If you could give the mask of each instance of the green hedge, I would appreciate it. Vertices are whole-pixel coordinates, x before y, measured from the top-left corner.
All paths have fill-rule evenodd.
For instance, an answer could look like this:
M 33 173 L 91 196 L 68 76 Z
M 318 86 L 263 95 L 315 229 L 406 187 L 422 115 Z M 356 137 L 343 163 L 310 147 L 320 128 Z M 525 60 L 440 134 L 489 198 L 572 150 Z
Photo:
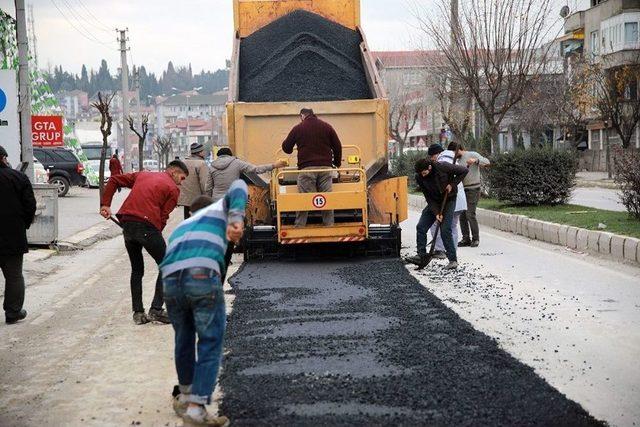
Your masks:
M 517 205 L 552 205 L 566 203 L 570 197 L 575 184 L 575 177 L 577 169 L 577 160 L 575 154 L 571 151 L 556 151 L 549 149 L 537 149 L 521 150 L 510 153 L 499 154 L 493 159 L 491 165 L 486 171 L 487 184 L 490 196 L 502 201 Z
M 422 151 L 409 151 L 391 160 L 391 172 L 396 176 L 407 176 L 409 180 L 409 184 L 410 188 L 414 188 L 418 185 L 415 182 L 415 164 L 417 160 L 428 157 L 427 150 Z
M 615 178 L 615 182 L 619 184 L 621 188 L 621 201 L 629 213 L 636 219 L 640 219 L 640 152 L 629 148 L 625 149 L 620 148 L 616 148 L 614 152 Z

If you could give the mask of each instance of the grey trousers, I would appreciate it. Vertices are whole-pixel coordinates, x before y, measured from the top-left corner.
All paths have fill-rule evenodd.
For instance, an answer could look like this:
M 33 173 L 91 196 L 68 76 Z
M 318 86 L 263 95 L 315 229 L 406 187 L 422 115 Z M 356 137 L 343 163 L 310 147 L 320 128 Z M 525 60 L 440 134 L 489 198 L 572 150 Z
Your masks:
M 332 192 L 332 175 L 331 168 L 315 167 L 303 168 L 302 171 L 306 169 L 328 169 L 328 172 L 299 172 L 297 180 L 298 191 L 301 193 L 324 192 Z M 295 223 L 295 227 L 302 227 L 306 226 L 308 217 L 308 211 L 297 212 Z M 330 226 L 334 225 L 334 211 L 322 211 L 323 226 Z
M 468 240 L 479 241 L 479 227 L 476 215 L 476 211 L 480 195 L 480 188 L 475 188 L 473 189 L 465 189 L 465 192 L 467 200 L 467 210 L 463 212 L 460 218 L 460 224 L 463 237 L 464 240 Z

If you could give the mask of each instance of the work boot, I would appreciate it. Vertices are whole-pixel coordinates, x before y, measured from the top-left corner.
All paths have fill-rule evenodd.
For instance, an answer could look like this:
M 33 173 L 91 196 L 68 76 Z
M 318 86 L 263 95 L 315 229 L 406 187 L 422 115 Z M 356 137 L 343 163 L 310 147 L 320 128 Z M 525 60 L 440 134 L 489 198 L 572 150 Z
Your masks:
M 443 268 L 446 270 L 456 270 L 458 267 L 458 262 L 456 261 L 451 261 Z
M 411 257 L 407 257 L 405 260 L 406 262 L 417 265 L 420 268 L 424 268 L 428 263 L 428 258 L 426 254 L 418 254 L 416 255 Z
M 204 407 L 201 407 L 199 412 L 195 416 L 190 408 L 182 417 L 184 422 L 184 427 L 198 427 L 202 426 L 215 427 L 225 427 L 229 426 L 230 422 L 228 418 L 224 416 L 219 417 L 208 413 Z
M 133 320 L 136 325 L 141 325 L 145 324 L 149 322 L 148 318 L 144 312 L 134 312 L 133 315 Z
M 437 250 L 439 251 L 434 251 L 433 258 L 438 259 L 446 259 L 446 253 L 443 251 Z
M 175 412 L 178 416 L 183 417 L 186 413 L 188 406 L 188 402 L 182 398 L 184 398 L 185 397 L 181 394 L 177 394 L 179 395 L 173 397 L 173 408 Z
M 5 320 L 7 324 L 14 324 L 21 320 L 25 319 L 27 316 L 27 312 L 25 309 L 21 309 L 19 313 L 15 315 L 10 316 L 6 315 Z
M 467 247 L 471 246 L 471 240 L 465 238 L 458 243 L 458 247 Z
M 479 240 L 474 240 L 470 243 L 470 247 L 478 247 L 479 245 Z
M 151 308 L 148 313 L 148 317 L 149 321 L 153 321 L 158 322 L 165 324 L 170 324 L 171 322 L 167 312 L 165 309 L 157 309 Z

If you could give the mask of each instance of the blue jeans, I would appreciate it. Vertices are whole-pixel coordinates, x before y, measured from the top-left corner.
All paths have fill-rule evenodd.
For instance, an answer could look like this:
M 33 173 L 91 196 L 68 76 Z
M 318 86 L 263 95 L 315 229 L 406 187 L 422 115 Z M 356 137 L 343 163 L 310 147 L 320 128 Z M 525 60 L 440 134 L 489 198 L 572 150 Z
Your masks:
M 440 231 L 447 256 L 450 261 L 457 261 L 456 246 L 453 241 L 452 230 L 452 226 L 455 207 L 455 200 L 448 202 L 443 213 L 443 221 Z M 433 213 L 429 206 L 423 209 L 419 222 L 416 227 L 417 235 L 416 239 L 417 243 L 417 253 L 420 255 L 426 255 L 427 237 L 427 233 L 429 229 L 436 221 L 436 214 Z
M 186 398 L 190 402 L 200 404 L 209 404 L 216 383 L 222 356 L 226 317 L 223 288 L 218 275 L 211 270 L 202 267 L 182 270 L 164 278 L 164 294 L 167 310 L 175 332 L 175 361 L 178 378 L 181 389 L 190 389 L 192 393 Z M 196 360 L 196 333 L 198 338 Z

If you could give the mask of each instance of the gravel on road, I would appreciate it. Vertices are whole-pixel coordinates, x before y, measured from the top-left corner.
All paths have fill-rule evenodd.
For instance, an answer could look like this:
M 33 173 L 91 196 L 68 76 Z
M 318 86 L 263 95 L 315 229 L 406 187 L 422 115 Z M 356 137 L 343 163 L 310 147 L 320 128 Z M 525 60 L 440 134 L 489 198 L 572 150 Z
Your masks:
M 343 263 L 254 263 L 245 265 L 231 281 L 236 300 L 228 324 L 226 347 L 227 352 L 220 384 L 223 393 L 222 412 L 231 417 L 235 425 L 450 425 L 602 425 L 578 405 L 550 386 L 531 369 L 500 349 L 496 341 L 477 331 L 422 286 L 397 259 Z
M 298 9 L 278 19 L 242 40 L 240 47 L 240 100 L 245 102 L 316 101 L 325 101 L 359 99 L 371 99 L 371 94 L 365 75 L 359 46 L 362 40 L 358 32 L 340 25 L 313 13 Z

